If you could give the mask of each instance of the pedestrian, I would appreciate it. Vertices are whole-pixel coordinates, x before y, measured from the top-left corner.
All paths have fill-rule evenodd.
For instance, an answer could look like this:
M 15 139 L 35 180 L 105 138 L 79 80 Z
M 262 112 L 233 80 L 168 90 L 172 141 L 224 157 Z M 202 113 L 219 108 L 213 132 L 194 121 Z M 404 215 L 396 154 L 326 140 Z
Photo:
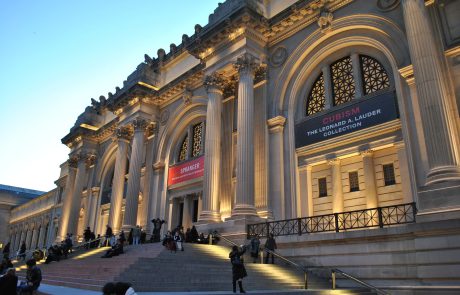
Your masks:
M 256 263 L 259 255 L 260 243 L 259 235 L 257 234 L 252 237 L 250 244 L 251 247 L 250 250 L 251 257 L 253 258 L 253 263 Z
M 33 259 L 29 259 L 26 263 L 27 267 L 26 280 L 26 282 L 21 284 L 19 287 L 19 294 L 28 293 L 26 292 L 31 293 L 39 288 L 42 278 L 41 271 L 36 265 L 36 261 Z
M 89 225 L 84 232 L 83 234 L 85 242 L 86 243 L 85 248 L 88 249 L 90 248 L 90 243 L 89 243 L 91 239 L 91 231 Z
M 155 218 L 157 219 L 152 219 L 151 222 L 153 223 L 154 227 L 151 240 L 153 241 L 151 242 L 160 242 L 161 236 L 160 236 L 162 224 L 166 222 L 165 221 L 160 219 L 161 218 Z
M 274 236 L 271 232 L 269 235 L 269 236 L 266 241 L 265 246 L 266 253 L 265 260 L 265 264 L 269 263 L 268 262 L 269 256 L 271 256 L 271 263 L 274 264 L 274 255 L 273 253 L 276 248 L 277 250 L 276 240 L 275 242 Z
M 9 258 L 10 250 L 10 242 L 8 242 L 3 249 L 3 257 L 5 258 Z
M 105 237 L 106 239 L 104 243 L 105 246 L 109 246 L 109 244 L 110 240 L 113 235 L 113 232 L 111 227 L 107 224 L 106 227 Z
M 179 231 L 180 230 L 176 230 L 175 232 L 174 239 L 173 237 L 175 244 L 176 242 L 176 249 L 180 251 L 184 251 L 183 244 L 183 240 L 182 236 Z
M 117 282 L 115 285 L 115 295 L 136 295 L 136 293 L 132 287 L 130 283 L 121 282 Z
M 24 262 L 25 261 L 26 255 L 26 246 L 25 241 L 22 241 L 22 242 L 18 255 L 18 261 L 21 257 L 22 258 Z
M 121 231 L 119 235 L 119 240 L 121 244 L 122 245 L 124 246 L 126 241 L 126 237 L 125 236 L 124 231 Z
M 18 278 L 15 273 L 15 269 L 13 268 L 8 268 L 5 275 L 0 277 L 0 290 L 2 290 L 2 294 L 5 295 L 17 295 L 17 288 Z
M 247 274 L 246 270 L 244 266 L 244 262 L 242 257 L 246 251 L 246 247 L 242 245 L 242 250 L 240 251 L 238 247 L 239 246 L 233 245 L 231 253 L 230 251 L 229 256 L 232 266 L 232 279 L 233 293 L 236 293 L 236 283 L 238 280 L 239 290 L 240 288 L 240 293 L 246 293 L 243 288 L 242 283 L 243 278 L 247 276 Z
M 131 230 L 133 230 L 132 234 L 133 238 L 133 245 L 139 245 L 140 237 L 141 233 L 140 226 L 138 225 Z

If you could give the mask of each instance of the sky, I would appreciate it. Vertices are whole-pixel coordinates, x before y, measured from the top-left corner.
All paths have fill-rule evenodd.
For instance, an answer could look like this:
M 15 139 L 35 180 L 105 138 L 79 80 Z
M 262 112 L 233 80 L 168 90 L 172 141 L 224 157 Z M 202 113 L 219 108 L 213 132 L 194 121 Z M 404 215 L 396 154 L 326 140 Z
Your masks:
M 180 44 L 183 33 L 192 36 L 195 24 L 206 25 L 209 15 L 217 6 L 219 0 L 81 0 L 77 1 L 47 0 L 6 0 L 0 2 L 0 184 L 45 191 L 55 188 L 54 182 L 59 178 L 60 165 L 68 159 L 69 148 L 60 142 L 68 133 L 78 117 L 91 102 L 91 98 L 98 100 L 99 96 L 115 91 L 116 86 L 122 87 L 122 83 L 144 59 L 145 52 L 154 58 L 158 49 L 163 47 L 168 53 L 170 43 Z

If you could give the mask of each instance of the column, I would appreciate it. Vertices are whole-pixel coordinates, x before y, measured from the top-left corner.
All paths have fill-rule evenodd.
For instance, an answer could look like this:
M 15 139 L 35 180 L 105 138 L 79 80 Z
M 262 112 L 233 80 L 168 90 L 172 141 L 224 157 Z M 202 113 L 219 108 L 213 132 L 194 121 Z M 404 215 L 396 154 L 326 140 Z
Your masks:
M 192 207 L 192 203 L 193 201 L 191 196 L 190 195 L 186 195 L 184 198 L 184 204 L 183 213 L 182 224 L 185 230 L 188 228 L 191 228 L 192 224 L 192 211 L 191 213 Z
M 337 213 L 345 211 L 344 210 L 344 206 L 343 193 L 341 173 L 341 166 L 340 159 L 337 158 L 329 161 L 329 165 L 331 166 L 332 182 L 332 207 L 333 213 Z
M 117 234 L 120 229 L 121 225 L 122 204 L 126 169 L 127 154 L 128 146 L 131 135 L 131 130 L 127 127 L 121 127 L 117 129 L 116 135 L 118 139 L 118 148 L 116 156 L 114 175 L 112 188 L 112 192 L 111 205 L 109 215 L 109 225 L 111 226 L 114 233 Z
M 96 220 L 97 220 L 96 216 L 98 215 L 99 209 L 100 187 L 92 187 L 90 193 L 91 199 L 90 197 L 89 203 L 88 222 L 86 226 L 90 227 L 92 231 L 96 232 Z
M 154 151 L 158 137 L 158 126 L 157 122 L 152 122 L 147 128 L 147 138 L 146 151 L 145 170 L 143 190 L 143 196 L 144 196 L 141 215 L 142 216 L 141 225 L 144 229 L 149 228 L 149 225 L 152 218 L 150 219 L 151 213 L 150 209 L 153 201 L 153 197 L 152 190 L 154 187 L 154 172 L 152 167 L 154 159 Z
M 44 224 L 42 224 L 39 231 L 38 243 L 37 247 L 41 249 L 44 248 L 44 243 L 45 243 L 44 239 L 45 237 L 45 233 L 46 225 Z
M 310 166 L 307 166 L 307 176 L 306 174 L 307 180 L 307 195 L 308 199 L 307 206 L 307 216 L 311 217 L 312 215 L 313 217 L 313 208 L 314 210 L 313 203 L 313 195 L 312 176 L 312 170 L 313 166 L 312 165 L 308 165 Z
M 27 251 L 28 250 L 30 250 L 31 242 L 32 234 L 32 230 L 30 229 L 28 229 L 26 233 L 25 242 Z
M 363 160 L 363 169 L 365 186 L 366 204 L 366 209 L 374 208 L 378 207 L 378 200 L 376 184 L 375 175 L 375 171 L 373 157 L 373 150 L 367 150 L 362 152 L 361 151 L 361 155 Z
M 203 186 L 203 210 L 199 218 L 200 222 L 217 222 L 221 221 L 219 202 L 221 180 L 221 152 L 222 130 L 222 97 L 223 79 L 219 74 L 215 73 L 206 77 L 204 83 L 205 88 L 208 95 L 208 100 L 206 118 L 205 151 L 205 162 Z
M 75 156 L 71 156 L 67 162 L 68 169 L 68 173 L 64 190 L 63 195 L 64 196 L 63 203 L 61 219 L 60 220 L 59 235 L 58 239 L 63 240 L 68 232 L 68 225 L 70 212 L 72 204 L 72 195 L 75 182 L 77 164 L 78 160 Z
M 83 188 L 87 177 L 86 168 L 86 153 L 82 153 L 78 155 L 78 161 L 76 174 L 75 183 L 71 199 L 67 201 L 71 203 L 70 214 L 68 219 L 68 233 L 72 233 L 75 239 L 79 233 L 78 232 L 78 224 L 81 206 L 81 201 Z
M 412 193 L 411 180 L 409 172 L 409 169 L 405 145 L 403 142 L 399 142 L 395 146 L 397 150 L 398 157 L 399 167 L 401 182 L 403 197 L 403 202 L 405 203 L 409 203 L 414 202 L 414 199 Z
M 20 248 L 21 246 L 23 241 L 25 240 L 25 234 L 24 230 L 25 229 L 21 230 L 19 241 L 16 245 L 17 245 L 15 250 L 21 249 Z
M 270 166 L 269 173 L 270 178 L 269 185 L 269 194 L 271 209 L 273 212 L 273 216 L 275 220 L 281 220 L 285 219 L 285 211 L 284 178 L 283 140 L 283 132 L 286 119 L 281 116 L 277 116 L 268 120 L 267 123 L 269 130 L 269 162 Z
M 241 215 L 245 216 L 256 215 L 254 203 L 254 71 L 256 66 L 254 57 L 246 53 L 237 60 L 235 66 L 239 73 L 238 96 L 237 138 L 236 177 L 236 203 L 231 216 L 237 216 Z
M 151 222 L 152 219 L 160 218 L 164 218 L 164 216 L 160 216 L 161 197 L 162 195 L 160 187 L 160 181 L 162 181 L 163 177 L 160 177 L 163 175 L 165 166 L 164 163 L 160 163 L 156 162 L 158 163 L 153 164 L 153 174 L 154 172 L 153 178 L 152 190 L 150 194 L 151 201 L 150 199 L 149 205 L 147 223 L 147 232 L 152 234 L 153 229 L 153 225 Z
M 322 68 L 323 77 L 324 81 L 325 99 L 325 109 L 329 109 L 333 107 L 334 106 L 333 93 L 332 79 L 331 78 L 330 66 L 329 65 Z
M 123 226 L 124 231 L 128 231 L 137 225 L 138 203 L 139 199 L 142 159 L 142 151 L 144 146 L 145 130 L 148 124 L 146 120 L 142 118 L 133 119 L 134 135 L 130 160 L 129 172 L 124 219 Z
M 95 213 L 96 208 L 93 206 L 94 200 L 98 197 L 94 193 L 92 188 L 93 178 L 95 171 L 96 155 L 91 154 L 87 156 L 86 163 L 86 168 L 89 173 L 88 181 L 87 186 L 87 196 L 85 206 L 85 212 L 83 224 L 83 228 L 85 229 L 89 226 L 93 232 L 94 228 L 90 221 Z M 83 233 L 78 233 L 81 234 Z
M 32 233 L 31 244 L 30 249 L 35 249 L 37 247 L 38 241 L 38 232 L 37 225 L 36 225 L 33 230 Z
M 438 50 L 432 29 L 429 22 L 430 18 L 425 7 L 425 0 L 403 0 L 404 19 L 411 57 L 413 64 L 421 115 L 423 119 L 423 128 L 427 152 L 428 168 L 426 185 L 460 179 L 460 173 L 458 149 L 459 143 L 456 122 L 456 111 L 448 87 L 448 81 L 444 78 L 442 65 L 441 54 Z
M 357 98 L 361 98 L 364 96 L 363 91 L 363 85 L 361 69 L 361 64 L 359 56 L 356 52 L 351 55 L 352 64 L 353 76 L 355 84 L 355 99 Z

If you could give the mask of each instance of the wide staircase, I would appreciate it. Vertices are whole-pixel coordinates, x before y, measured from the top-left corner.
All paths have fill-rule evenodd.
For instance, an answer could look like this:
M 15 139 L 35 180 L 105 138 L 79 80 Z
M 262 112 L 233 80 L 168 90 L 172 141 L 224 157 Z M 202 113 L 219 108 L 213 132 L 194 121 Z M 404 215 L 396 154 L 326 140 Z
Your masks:
M 206 291 L 227 291 L 231 293 L 232 285 L 231 280 L 232 276 L 231 267 L 228 256 L 230 250 L 230 246 L 214 245 L 185 244 L 185 251 L 171 252 L 166 250 L 160 243 L 125 247 L 125 254 L 110 258 L 100 258 L 107 248 L 92 249 L 82 253 L 76 253 L 68 259 L 46 265 L 40 264 L 42 271 L 43 283 L 90 290 L 100 291 L 105 283 L 113 281 L 122 281 L 132 283 L 135 290 L 139 292 L 173 292 Z M 244 279 L 244 288 L 249 291 L 262 290 L 275 294 L 377 294 L 365 289 L 343 290 L 331 290 L 331 285 L 328 280 L 320 279 L 312 274 L 308 274 L 308 291 L 304 290 L 304 273 L 288 266 L 284 262 L 277 260 L 274 265 L 268 264 L 252 263 L 252 259 L 247 257 L 244 262 L 249 276 Z M 25 276 L 24 269 L 19 271 L 19 276 Z

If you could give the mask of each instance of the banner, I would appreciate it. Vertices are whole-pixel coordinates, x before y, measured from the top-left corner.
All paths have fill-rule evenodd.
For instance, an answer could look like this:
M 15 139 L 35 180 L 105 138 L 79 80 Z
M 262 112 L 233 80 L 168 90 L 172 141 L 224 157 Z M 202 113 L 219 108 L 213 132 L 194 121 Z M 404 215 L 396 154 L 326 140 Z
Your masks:
M 364 100 L 357 100 L 353 104 L 342 107 L 337 107 L 332 111 L 324 115 L 306 119 L 295 126 L 295 134 L 296 148 L 301 147 L 329 139 L 356 131 L 387 122 L 395 119 L 399 117 L 395 94 L 394 92 L 389 92 Z
M 168 171 L 168 186 L 194 179 L 200 177 L 204 175 L 204 156 L 201 157 L 170 167 Z

